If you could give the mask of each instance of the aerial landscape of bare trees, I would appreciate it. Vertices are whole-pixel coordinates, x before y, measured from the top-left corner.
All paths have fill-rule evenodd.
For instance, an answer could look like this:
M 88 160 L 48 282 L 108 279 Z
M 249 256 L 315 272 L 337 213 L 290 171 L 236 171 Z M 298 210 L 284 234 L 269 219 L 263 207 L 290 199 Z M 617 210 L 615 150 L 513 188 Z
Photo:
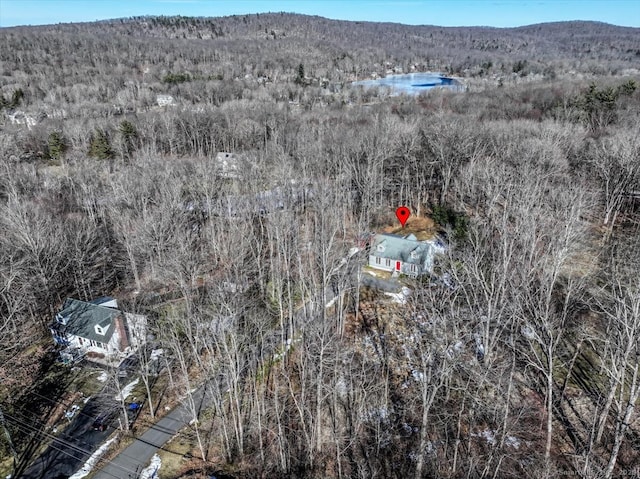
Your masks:
M 48 325 L 67 296 L 86 300 L 109 293 L 149 315 L 150 335 L 167 356 L 166 389 L 156 391 L 145 356 L 143 381 L 151 408 L 170 397 L 191 401 L 193 452 L 201 474 L 222 469 L 234 477 L 449 477 L 552 477 L 571 473 L 583 478 L 626 477 L 640 464 L 638 402 L 640 395 L 638 209 L 640 193 L 639 82 L 640 30 L 595 23 L 546 24 L 512 29 L 416 27 L 361 22 L 351 23 L 282 13 L 221 18 L 147 17 L 90 23 L 0 29 L 0 130 L 0 402 L 8 412 L 28 400 L 52 348 Z M 406 280 L 412 292 L 402 303 L 358 282 L 364 254 L 352 250 L 362 235 L 394 224 L 393 210 L 406 204 L 416 217 L 430 217 L 450 247 L 436 268 L 448 281 Z M 350 81 L 393 71 L 443 71 L 463 79 L 466 92 L 432 91 L 415 97 L 351 88 Z M 0 450 L 4 465 L 28 440 L 7 422 Z M 220 174 L 215 157 L 220 150 L 239 154 L 247 162 L 233 175 Z M 199 421 L 193 390 L 205 382 L 213 395 L 212 409 Z

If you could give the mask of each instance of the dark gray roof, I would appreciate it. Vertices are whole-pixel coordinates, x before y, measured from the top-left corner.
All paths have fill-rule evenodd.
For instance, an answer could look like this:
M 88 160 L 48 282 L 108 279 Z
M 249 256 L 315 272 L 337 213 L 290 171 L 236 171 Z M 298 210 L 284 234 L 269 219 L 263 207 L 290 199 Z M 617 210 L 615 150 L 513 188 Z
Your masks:
M 413 235 L 406 237 L 390 234 L 376 234 L 371 246 L 371 255 L 383 258 L 388 258 L 394 260 L 399 260 L 405 263 L 423 265 L 428 256 L 431 245 L 428 243 L 417 241 Z
M 65 302 L 58 316 L 67 319 L 66 325 L 58 325 L 58 329 L 65 333 L 74 335 L 79 337 L 104 343 L 107 343 L 116 329 L 115 318 L 122 313 L 119 310 L 69 298 Z M 104 335 L 97 334 L 94 327 L 97 325 L 107 329 Z

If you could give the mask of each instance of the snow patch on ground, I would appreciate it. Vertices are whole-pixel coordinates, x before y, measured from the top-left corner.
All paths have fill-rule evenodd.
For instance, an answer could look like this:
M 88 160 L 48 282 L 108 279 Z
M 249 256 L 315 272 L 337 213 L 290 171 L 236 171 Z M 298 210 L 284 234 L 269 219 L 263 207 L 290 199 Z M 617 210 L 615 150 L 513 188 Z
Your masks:
M 370 409 L 366 414 L 366 418 L 370 421 L 378 423 L 385 422 L 389 417 L 389 411 L 386 407 L 382 406 L 382 407 Z
M 387 279 L 389 276 L 384 274 L 386 273 L 380 272 L 379 273 L 372 269 L 364 268 L 362 269 L 363 273 L 368 274 L 368 275 L 373 277 Z
M 163 349 L 155 349 L 151 351 L 150 358 L 151 361 L 156 360 L 161 356 L 162 356 L 164 352 Z
M 448 358 L 452 359 L 456 357 L 463 352 L 464 352 L 465 346 L 464 348 L 464 343 L 461 341 L 457 341 L 457 342 L 448 348 L 447 349 L 446 353 Z
M 126 399 L 132 392 L 135 387 L 138 383 L 139 382 L 139 378 L 138 378 L 133 381 L 125 386 L 121 391 L 120 393 L 116 395 L 114 399 L 117 401 L 122 401 Z
M 338 298 L 338 296 L 336 296 L 328 302 L 326 303 L 325 308 L 329 308 L 334 305 L 336 301 Z
M 488 444 L 492 446 L 496 444 L 496 438 L 495 431 L 491 430 L 485 430 L 477 434 L 473 433 L 470 435 L 474 437 L 479 437 L 484 439 L 486 440 Z
M 101 445 L 89 458 L 85 463 L 81 469 L 68 478 L 71 479 L 81 479 L 85 477 L 90 474 L 92 470 L 101 457 L 105 454 L 109 447 L 116 439 L 115 437 L 110 439 Z
M 417 370 L 412 370 L 411 373 L 412 378 L 417 382 L 424 382 L 424 374 L 421 372 Z
M 520 445 L 520 441 L 517 437 L 511 436 L 507 436 L 506 441 L 505 439 L 505 444 L 516 449 L 519 449 Z
M 157 474 L 161 466 L 161 459 L 158 454 L 154 454 L 148 467 L 142 470 L 139 477 L 141 479 L 154 479 L 159 476 Z
M 291 347 L 294 342 L 299 342 L 299 338 L 294 341 L 293 342 L 291 338 L 287 338 L 285 345 L 284 350 L 274 353 L 273 357 L 273 361 L 276 362 L 282 360 L 289 351 Z
M 400 293 L 393 293 L 385 292 L 385 295 L 390 296 L 394 302 L 401 304 L 405 304 L 406 302 L 407 297 L 410 295 L 411 291 L 408 287 L 403 287 Z
M 496 431 L 487 429 L 478 433 L 472 433 L 471 436 L 481 438 L 483 438 L 489 445 L 494 446 L 497 444 Z M 504 442 L 505 445 L 515 449 L 520 449 L 521 441 L 517 437 L 513 436 L 506 436 Z
M 98 381 L 102 382 L 106 382 L 108 378 L 108 375 L 106 371 L 102 371 L 98 377 L 97 378 Z

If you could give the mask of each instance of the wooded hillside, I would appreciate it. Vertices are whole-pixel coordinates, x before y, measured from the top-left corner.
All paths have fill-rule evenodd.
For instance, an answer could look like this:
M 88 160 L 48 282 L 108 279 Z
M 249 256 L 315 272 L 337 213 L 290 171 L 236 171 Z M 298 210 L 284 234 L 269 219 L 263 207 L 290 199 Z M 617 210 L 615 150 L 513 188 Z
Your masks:
M 590 22 L 535 25 L 511 29 L 422 27 L 344 21 L 277 13 L 220 18 L 146 17 L 93 23 L 0 29 L 0 392 L 3 411 L 20 411 L 54 358 L 48 325 L 66 297 L 88 300 L 107 294 L 118 297 L 128 310 L 148 314 L 154 342 L 172 359 L 161 390 L 149 402 L 188 398 L 195 386 L 207 382 L 215 395 L 214 407 L 188 431 L 191 461 L 173 476 L 225 471 L 235 477 L 379 478 L 552 477 L 567 473 L 583 478 L 626 477 L 640 463 L 638 413 L 640 390 L 640 247 L 638 240 L 640 30 Z M 351 251 L 364 235 L 396 224 L 394 210 L 406 204 L 417 218 L 430 217 L 449 246 L 432 279 L 401 279 L 412 291 L 403 304 L 360 283 L 366 252 Z M 431 91 L 415 97 L 351 88 L 348 82 L 391 71 L 442 71 L 460 78 L 467 92 Z M 7 421 L 8 437 L 0 439 L 4 466 L 15 451 L 26 465 L 33 439 Z M 245 161 L 234 175 L 221 173 L 215 156 L 221 151 L 234 153 Z

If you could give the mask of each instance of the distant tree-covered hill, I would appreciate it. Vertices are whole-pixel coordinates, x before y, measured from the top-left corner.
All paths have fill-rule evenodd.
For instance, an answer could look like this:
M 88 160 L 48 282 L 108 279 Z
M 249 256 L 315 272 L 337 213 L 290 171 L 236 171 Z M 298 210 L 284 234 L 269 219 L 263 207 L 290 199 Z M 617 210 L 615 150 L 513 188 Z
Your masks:
M 320 17 L 285 13 L 272 13 L 215 18 L 176 17 L 139 17 L 89 23 L 5 28 L 0 33 L 7 47 L 2 55 L 4 61 L 15 61 L 17 55 L 24 55 L 23 48 L 38 42 L 46 42 L 45 52 L 66 57 L 81 55 L 93 45 L 106 55 L 113 53 L 125 62 L 144 61 L 153 63 L 162 59 L 171 64 L 175 55 L 195 65 L 214 62 L 221 67 L 228 67 L 230 57 L 247 71 L 291 72 L 303 61 L 309 72 L 335 79 L 342 78 L 344 74 L 367 75 L 373 72 L 384 73 L 390 65 L 408 71 L 412 69 L 437 69 L 459 74 L 468 73 L 512 72 L 514 68 L 530 72 L 542 72 L 551 65 L 560 71 L 567 69 L 595 73 L 614 72 L 635 66 L 640 58 L 640 29 L 616 26 L 597 22 L 565 22 L 533 25 L 515 28 L 412 26 L 390 23 L 357 22 L 332 20 Z M 159 39 L 182 39 L 183 43 L 173 42 L 169 52 Z

